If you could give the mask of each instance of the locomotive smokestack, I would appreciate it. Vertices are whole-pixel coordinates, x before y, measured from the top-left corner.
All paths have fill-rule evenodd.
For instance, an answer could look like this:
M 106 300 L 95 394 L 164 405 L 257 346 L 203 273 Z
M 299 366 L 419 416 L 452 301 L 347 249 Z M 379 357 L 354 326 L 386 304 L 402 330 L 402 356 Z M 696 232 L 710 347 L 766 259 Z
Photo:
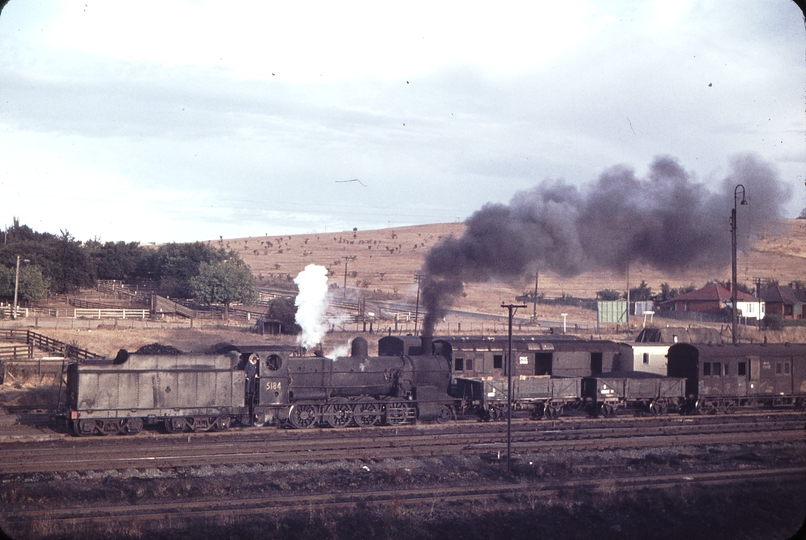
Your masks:
M 712 192 L 670 156 L 656 156 L 646 177 L 640 179 L 630 167 L 616 166 L 606 170 L 594 182 L 580 187 L 558 180 L 546 180 L 530 190 L 517 193 L 508 205 L 488 203 L 466 220 L 466 229 L 461 237 L 446 237 L 428 252 L 422 272 L 425 276 L 420 298 L 426 310 L 422 336 L 433 335 L 435 325 L 462 291 L 466 282 L 482 283 L 492 280 L 514 280 L 537 270 L 549 270 L 564 276 L 573 276 L 587 270 L 608 269 L 624 272 L 631 262 L 643 263 L 671 274 L 696 266 L 716 269 L 725 267 L 730 258 L 729 217 L 736 183 L 744 184 L 751 199 L 752 220 L 746 220 L 740 241 L 745 243 L 772 222 L 782 218 L 784 204 L 791 196 L 791 188 L 781 181 L 772 165 L 745 153 L 730 160 L 730 170 L 718 192 Z
M 433 354 L 433 336 L 429 335 L 424 335 L 421 337 L 422 343 L 422 350 L 421 355 L 429 355 Z

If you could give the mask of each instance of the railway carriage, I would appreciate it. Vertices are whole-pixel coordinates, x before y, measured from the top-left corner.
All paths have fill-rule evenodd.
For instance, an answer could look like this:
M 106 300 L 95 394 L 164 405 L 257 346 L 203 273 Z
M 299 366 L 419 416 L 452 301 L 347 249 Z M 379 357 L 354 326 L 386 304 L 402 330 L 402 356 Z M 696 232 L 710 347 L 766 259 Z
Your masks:
M 686 378 L 686 394 L 690 407 L 704 413 L 726 412 L 738 407 L 777 406 L 790 406 L 803 407 L 806 403 L 806 344 L 696 344 L 680 343 L 669 347 L 668 372 L 670 376 Z

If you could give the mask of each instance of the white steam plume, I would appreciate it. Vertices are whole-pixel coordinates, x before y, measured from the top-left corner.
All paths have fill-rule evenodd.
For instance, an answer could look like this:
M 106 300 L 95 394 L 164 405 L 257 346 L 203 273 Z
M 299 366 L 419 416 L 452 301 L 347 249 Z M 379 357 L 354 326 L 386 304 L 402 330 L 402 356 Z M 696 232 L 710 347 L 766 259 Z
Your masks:
M 322 266 L 311 264 L 300 272 L 294 280 L 298 287 L 299 291 L 295 301 L 297 308 L 296 321 L 302 329 L 302 333 L 298 340 L 299 344 L 309 349 L 321 343 L 328 330 L 328 325 L 325 315 L 328 304 L 327 294 L 328 290 L 327 269 Z

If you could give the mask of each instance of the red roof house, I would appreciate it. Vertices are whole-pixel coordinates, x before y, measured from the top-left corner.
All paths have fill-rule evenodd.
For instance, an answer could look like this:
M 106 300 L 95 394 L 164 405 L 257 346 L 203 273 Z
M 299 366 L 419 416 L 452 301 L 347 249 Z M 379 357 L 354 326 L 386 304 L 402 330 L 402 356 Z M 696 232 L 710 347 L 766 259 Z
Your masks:
M 730 306 L 732 299 L 730 290 L 717 283 L 710 283 L 703 287 L 703 288 L 680 295 L 664 302 L 660 303 L 660 309 L 667 311 L 680 311 L 710 313 L 719 313 L 725 308 Z M 737 293 L 737 303 L 749 302 L 756 303 L 760 301 L 754 296 L 739 290 Z

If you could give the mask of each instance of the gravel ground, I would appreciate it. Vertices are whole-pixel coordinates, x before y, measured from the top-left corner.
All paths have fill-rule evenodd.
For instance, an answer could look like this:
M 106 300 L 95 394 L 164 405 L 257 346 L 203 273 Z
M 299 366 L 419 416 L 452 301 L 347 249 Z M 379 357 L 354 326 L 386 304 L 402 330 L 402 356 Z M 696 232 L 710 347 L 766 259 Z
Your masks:
M 356 505 L 337 510 L 275 511 L 255 512 L 192 523 L 182 519 L 147 525 L 118 522 L 76 526 L 35 521 L 13 531 L 13 538 L 283 538 L 507 539 L 514 538 L 632 538 L 785 539 L 793 536 L 806 518 L 806 482 L 778 485 L 760 481 L 732 487 L 684 486 L 667 489 L 624 491 L 614 488 L 592 492 L 582 489 L 544 496 L 504 496 L 481 502 L 411 504 L 394 501 L 381 507 Z M 467 486 L 509 482 L 522 486 L 532 481 L 584 478 L 614 479 L 627 475 L 664 474 L 806 465 L 806 442 L 656 448 L 651 450 L 579 451 L 555 455 L 536 453 L 516 456 L 513 477 L 506 476 L 504 463 L 487 456 L 467 455 L 428 459 L 342 460 L 318 463 L 118 470 L 44 475 L 0 475 L 0 513 L 58 506 L 113 504 L 144 504 L 157 501 L 228 500 L 240 498 L 420 487 Z

